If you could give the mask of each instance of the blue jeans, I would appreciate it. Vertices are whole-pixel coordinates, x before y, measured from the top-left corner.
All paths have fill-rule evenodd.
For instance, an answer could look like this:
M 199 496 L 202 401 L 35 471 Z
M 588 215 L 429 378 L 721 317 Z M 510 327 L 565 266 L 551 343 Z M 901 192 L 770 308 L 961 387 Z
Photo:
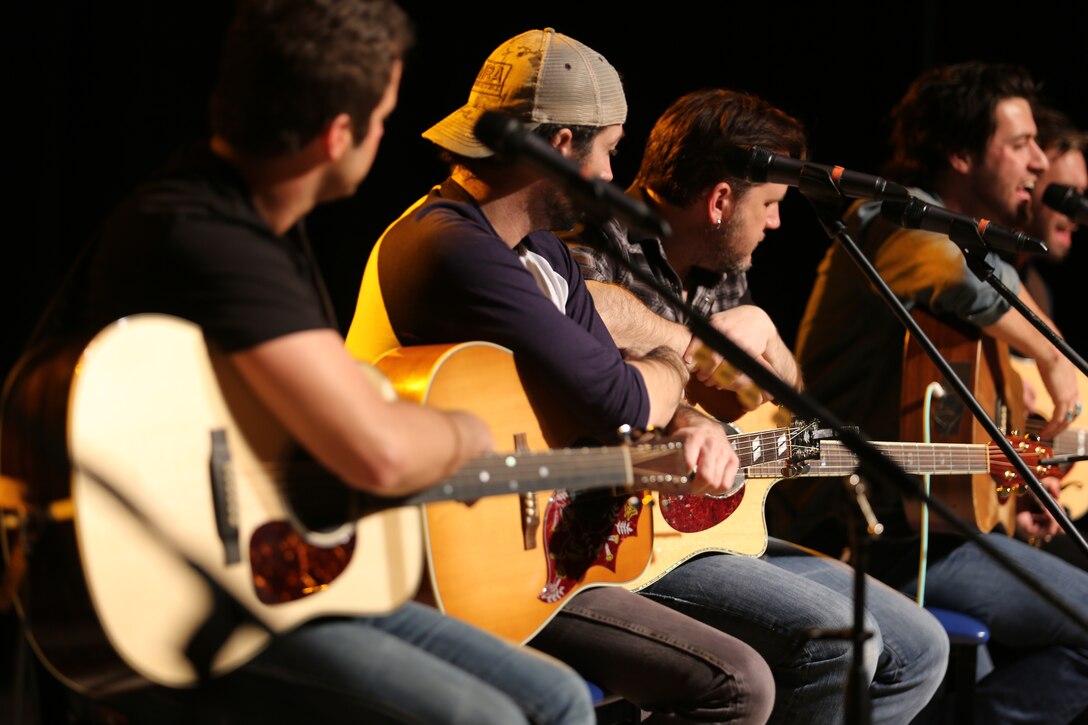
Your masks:
M 213 681 L 206 689 L 192 694 L 160 688 L 122 698 L 114 703 L 135 722 L 169 722 L 168 716 L 179 717 L 178 722 L 268 723 L 277 722 L 366 723 L 495 723 L 594 723 L 594 713 L 586 684 L 577 674 L 538 652 L 517 648 L 422 605 L 410 603 L 388 616 L 371 618 L 336 618 L 311 622 L 275 640 L 270 647 L 241 669 Z
M 928 568 L 925 603 L 966 613 L 988 624 L 992 643 L 1010 657 L 997 658 L 999 666 L 977 684 L 975 706 L 977 723 L 1067 723 L 1088 708 L 1088 635 L 993 562 L 975 544 L 965 543 Z M 1088 601 L 1088 572 L 1001 533 L 987 534 L 988 540 L 1081 612 Z M 914 582 L 903 589 L 914 594 Z
M 752 646 L 768 662 L 774 675 L 777 693 L 771 723 L 843 723 L 845 684 L 853 650 L 849 640 L 811 639 L 806 633 L 813 628 L 848 629 L 852 623 L 853 570 L 840 562 L 808 553 L 783 541 L 771 539 L 765 559 L 713 554 L 687 561 L 642 593 L 732 635 Z M 939 622 L 904 596 L 870 577 L 866 593 L 866 628 L 874 634 L 865 647 L 864 675 L 868 679 L 873 723 L 906 723 L 927 704 L 943 678 L 949 649 L 948 639 Z

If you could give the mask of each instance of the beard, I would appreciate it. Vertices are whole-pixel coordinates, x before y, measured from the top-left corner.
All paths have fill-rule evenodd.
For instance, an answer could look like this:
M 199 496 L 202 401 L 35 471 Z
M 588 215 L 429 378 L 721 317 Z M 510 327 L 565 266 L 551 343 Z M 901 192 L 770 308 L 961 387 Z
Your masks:
M 742 220 L 739 214 L 733 214 L 718 226 L 707 222 L 701 242 L 702 247 L 697 257 L 700 261 L 699 266 L 720 274 L 736 274 L 745 272 L 751 267 L 751 255 L 749 250 L 745 250 L 738 242 L 742 225 Z
M 565 231 L 573 229 L 583 216 L 582 212 L 576 208 L 569 195 L 552 182 L 548 182 L 534 198 L 530 212 L 531 226 L 532 230 Z
M 976 180 L 974 191 L 976 197 L 981 203 L 981 208 L 972 212 L 971 216 L 987 216 L 994 222 L 1015 229 L 1024 229 L 1033 221 L 1034 211 L 1030 200 L 1020 201 L 1014 205 L 1010 204 L 1008 196 L 989 179 L 980 175 Z

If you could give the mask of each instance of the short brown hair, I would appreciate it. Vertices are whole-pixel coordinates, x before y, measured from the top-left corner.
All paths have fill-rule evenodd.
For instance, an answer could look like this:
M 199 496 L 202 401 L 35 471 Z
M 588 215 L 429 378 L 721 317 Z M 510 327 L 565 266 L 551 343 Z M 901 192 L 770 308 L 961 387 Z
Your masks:
M 801 122 L 756 96 L 731 90 L 709 89 L 687 94 L 676 101 L 659 118 L 652 129 L 635 183 L 659 193 L 669 203 L 685 206 L 696 200 L 708 188 L 724 178 L 729 178 L 737 193 L 741 194 L 751 186 L 749 182 L 729 177 L 725 160 L 731 147 L 760 145 L 773 152 L 803 158 L 806 153 L 805 133 Z
M 990 64 L 974 61 L 930 70 L 916 79 L 892 112 L 892 158 L 885 168 L 886 175 L 902 183 L 930 188 L 948 168 L 949 156 L 955 153 L 982 154 L 996 129 L 995 109 L 1000 101 L 1010 98 L 1023 98 L 1035 106 L 1037 86 L 1025 69 L 1018 66 L 1003 64 Z
M 298 150 L 314 138 L 341 112 L 351 116 L 356 143 L 365 136 L 371 115 L 389 85 L 394 64 L 411 44 L 412 32 L 406 14 L 391 0 L 239 0 L 237 12 L 226 36 L 218 80 L 211 102 L 212 130 L 242 152 L 264 157 Z
M 1037 128 L 1037 143 L 1047 154 L 1057 157 L 1074 150 L 1083 152 L 1088 146 L 1088 135 L 1078 129 L 1067 115 L 1055 109 L 1045 106 L 1041 106 L 1034 109 L 1034 116 Z

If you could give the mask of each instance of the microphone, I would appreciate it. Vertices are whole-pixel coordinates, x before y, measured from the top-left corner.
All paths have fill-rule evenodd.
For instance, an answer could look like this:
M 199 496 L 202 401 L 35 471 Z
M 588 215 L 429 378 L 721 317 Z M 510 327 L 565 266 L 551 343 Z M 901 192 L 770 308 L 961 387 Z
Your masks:
M 911 197 L 907 188 L 878 176 L 849 171 L 840 166 L 826 166 L 774 153 L 760 146 L 746 147 L 732 147 L 726 151 L 726 169 L 731 175 L 758 183 L 777 183 L 798 187 L 807 170 L 825 173 L 830 177 L 841 196 L 851 198 L 906 201 Z
M 1041 241 L 1024 233 L 1005 228 L 983 219 L 975 219 L 966 215 L 952 212 L 938 205 L 928 203 L 916 197 L 912 197 L 907 201 L 884 201 L 881 206 L 881 215 L 904 228 L 921 229 L 949 236 L 952 241 L 962 246 L 977 249 L 979 237 L 988 248 L 1007 253 L 1040 253 L 1048 251 L 1046 245 Z
M 1043 195 L 1043 203 L 1079 224 L 1088 224 L 1088 201 L 1083 194 L 1073 187 L 1066 185 L 1052 183 L 1048 185 Z
M 495 152 L 509 159 L 521 161 L 534 168 L 537 172 L 559 184 L 584 211 L 599 221 L 615 218 L 628 226 L 663 239 L 672 235 L 669 225 L 643 202 L 627 195 L 618 187 L 599 178 L 587 178 L 579 164 L 561 154 L 545 139 L 527 130 L 521 122 L 507 115 L 493 111 L 485 111 L 474 127 L 475 137 Z

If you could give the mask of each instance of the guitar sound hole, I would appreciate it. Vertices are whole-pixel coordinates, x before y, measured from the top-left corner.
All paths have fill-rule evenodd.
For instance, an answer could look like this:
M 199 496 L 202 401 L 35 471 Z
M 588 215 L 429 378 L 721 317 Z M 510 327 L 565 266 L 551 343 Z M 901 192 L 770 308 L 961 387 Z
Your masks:
M 253 585 L 260 601 L 269 605 L 291 602 L 326 589 L 347 567 L 353 554 L 356 539 L 353 534 L 345 543 L 325 548 L 307 543 L 294 527 L 284 521 L 265 523 L 255 531 L 250 542 L 250 556 Z
M 574 581 L 582 581 L 589 567 L 611 559 L 622 538 L 635 532 L 626 530 L 635 512 L 625 512 L 629 507 L 630 495 L 619 496 L 605 491 L 593 491 L 571 495 L 568 501 L 550 503 L 545 517 L 549 526 L 545 533 L 548 538 L 547 549 L 551 555 L 559 576 Z M 557 505 L 562 507 L 556 516 Z

